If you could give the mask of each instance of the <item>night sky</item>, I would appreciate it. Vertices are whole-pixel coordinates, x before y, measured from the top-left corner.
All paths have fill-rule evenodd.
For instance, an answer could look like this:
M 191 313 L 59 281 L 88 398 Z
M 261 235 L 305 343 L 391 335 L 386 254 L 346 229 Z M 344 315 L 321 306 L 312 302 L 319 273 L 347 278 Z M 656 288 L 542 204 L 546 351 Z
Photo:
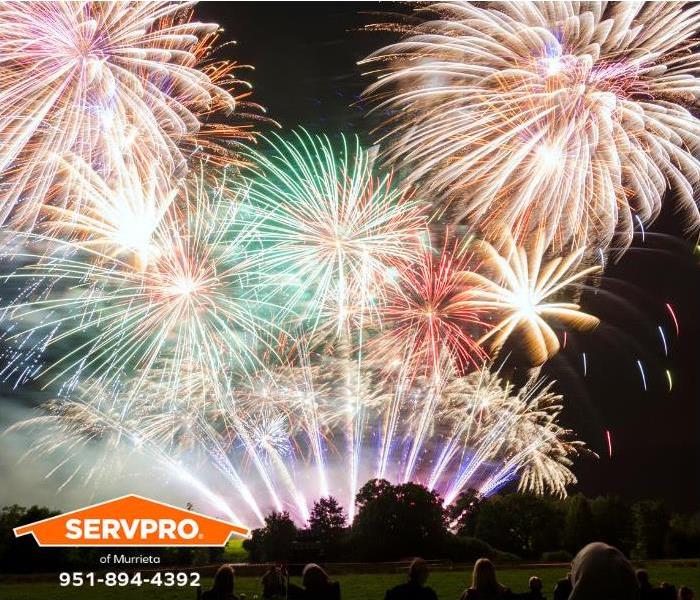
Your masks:
M 608 265 L 600 287 L 583 294 L 583 309 L 600 317 L 603 324 L 593 333 L 570 335 L 566 349 L 546 365 L 544 373 L 557 380 L 556 389 L 565 395 L 564 420 L 601 458 L 582 458 L 574 468 L 580 480 L 579 489 L 587 494 L 617 493 L 631 500 L 648 497 L 665 498 L 673 509 L 690 510 L 700 507 L 700 414 L 697 340 L 699 332 L 698 309 L 700 302 L 699 256 L 692 254 L 697 237 L 685 235 L 683 217 L 674 213 L 672 197 L 660 219 L 643 236 L 637 235 L 631 249 L 617 263 Z M 254 85 L 254 99 L 268 108 L 268 114 L 286 129 L 301 125 L 315 131 L 355 133 L 370 141 L 373 121 L 365 116 L 367 106 L 359 102 L 360 92 L 371 80 L 355 62 L 395 38 L 391 34 L 363 31 L 362 25 L 392 19 L 387 13 L 408 12 L 406 6 L 392 3 L 278 2 L 202 2 L 195 8 L 198 19 L 216 21 L 225 28 L 224 41 L 236 40 L 238 46 L 225 48 L 225 56 L 256 67 L 245 75 Z M 681 324 L 678 337 L 665 304 L 670 302 Z M 669 343 L 669 356 L 665 357 L 658 327 L 662 327 Z M 609 458 L 605 430 L 610 430 L 614 454 Z M 648 390 L 644 392 L 638 359 L 645 370 Z M 669 393 L 665 370 L 671 370 L 674 389 Z M 586 356 L 587 374 L 584 378 L 583 352 Z
M 563 421 L 600 456 L 579 458 L 573 468 L 580 480 L 578 489 L 588 495 L 614 493 L 629 499 L 664 498 L 671 509 L 687 511 L 700 509 L 700 383 L 697 342 L 700 337 L 698 311 L 700 304 L 699 253 L 693 254 L 698 235 L 685 232 L 683 216 L 673 213 L 674 199 L 668 197 L 661 217 L 643 235 L 637 234 L 632 246 L 619 261 L 608 264 L 600 285 L 585 291 L 582 300 L 583 309 L 601 318 L 600 328 L 591 333 L 569 335 L 566 348 L 545 365 L 543 374 L 557 381 L 555 389 L 566 397 Z M 225 30 L 222 42 L 237 41 L 237 46 L 225 46 L 219 55 L 256 68 L 240 75 L 254 85 L 253 99 L 268 108 L 268 115 L 287 130 L 299 126 L 330 135 L 356 133 L 367 143 L 373 142 L 372 129 L 378 122 L 365 114 L 370 106 L 361 102 L 360 93 L 373 77 L 363 75 L 357 61 L 396 38 L 394 34 L 365 31 L 363 25 L 392 20 L 392 13 L 410 13 L 409 6 L 389 3 L 309 2 L 202 2 L 195 9 L 196 19 L 221 23 Z M 6 478 L 7 501 L 26 503 L 40 500 L 12 496 L 11 487 L 18 494 L 36 484 L 36 474 L 21 487 L 18 483 L 29 472 L 18 468 L 14 458 L 0 451 L 0 481 Z M 34 390 L 0 390 L 13 398 L 2 411 L 0 428 L 13 419 L 15 406 L 35 406 Z M 680 322 L 679 336 L 665 304 L 670 303 Z M 669 344 L 669 357 L 665 357 L 658 327 L 662 327 Z M 612 457 L 608 455 L 606 433 L 611 431 Z M 670 393 L 665 369 L 671 372 L 674 387 Z M 642 364 L 647 382 L 645 392 L 638 362 Z M 584 352 L 588 370 L 584 377 Z

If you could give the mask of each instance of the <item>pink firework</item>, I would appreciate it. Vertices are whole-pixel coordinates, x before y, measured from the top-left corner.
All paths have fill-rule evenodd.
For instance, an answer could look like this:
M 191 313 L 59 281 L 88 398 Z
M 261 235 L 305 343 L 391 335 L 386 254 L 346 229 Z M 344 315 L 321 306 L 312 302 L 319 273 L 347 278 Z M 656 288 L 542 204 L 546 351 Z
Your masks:
M 430 377 L 438 373 L 446 360 L 460 371 L 464 371 L 470 366 L 480 365 L 486 357 L 486 352 L 478 345 L 476 332 L 483 330 L 485 324 L 481 319 L 479 309 L 475 309 L 469 301 L 474 289 L 464 281 L 463 275 L 471 258 L 458 243 L 451 244 L 446 242 L 439 254 L 427 246 L 423 251 L 420 260 L 401 274 L 401 279 L 387 293 L 387 301 L 382 311 L 382 321 L 385 332 L 377 339 L 372 351 L 373 355 L 385 361 L 388 356 L 394 356 L 396 360 L 386 363 L 392 365 L 400 364 L 409 369 L 412 377 Z M 397 352 L 403 352 L 403 356 L 396 356 Z

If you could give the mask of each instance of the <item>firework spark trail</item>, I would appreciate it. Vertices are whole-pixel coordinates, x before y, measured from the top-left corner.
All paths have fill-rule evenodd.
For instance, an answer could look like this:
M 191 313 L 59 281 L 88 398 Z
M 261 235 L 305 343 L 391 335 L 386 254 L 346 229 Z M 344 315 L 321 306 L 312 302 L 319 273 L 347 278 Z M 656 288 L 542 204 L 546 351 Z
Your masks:
M 668 356 L 668 346 L 665 334 L 663 329 L 661 325 L 659 325 L 657 329 L 658 329 L 661 339 L 664 351 L 665 356 Z
M 411 442 L 411 446 L 404 469 L 402 479 L 403 483 L 409 482 L 413 477 L 419 455 L 423 449 L 424 442 L 434 419 L 434 415 L 438 402 L 441 393 L 441 389 L 444 384 L 441 373 L 436 371 L 432 376 L 427 386 L 427 391 L 419 414 L 419 418 L 413 432 L 413 438 Z
M 318 367 L 311 367 L 307 352 L 300 353 L 301 365 L 297 367 L 280 367 L 267 369 L 251 379 L 251 390 L 238 390 L 240 410 L 245 413 L 267 406 L 274 410 L 283 411 L 291 422 L 295 421 L 303 432 L 308 442 L 316 469 L 321 497 L 328 497 L 329 493 L 323 432 L 324 420 L 318 397 L 325 388 L 318 373 Z
M 409 458 L 402 477 L 407 482 L 411 477 L 434 415 L 436 400 L 440 395 L 444 380 L 443 371 L 455 368 L 462 370 L 480 363 L 486 356 L 471 333 L 485 326 L 478 311 L 470 302 L 473 291 L 462 275 L 471 259 L 462 245 L 450 245 L 446 241 L 439 255 L 430 248 L 424 248 L 419 261 L 402 272 L 394 285 L 386 291 L 387 299 L 382 312 L 383 333 L 373 341 L 370 357 L 396 357 L 388 364 L 400 363 L 403 377 L 408 379 L 408 387 L 418 377 L 430 379 L 429 393 L 422 407 L 417 410 L 419 414 L 409 453 Z M 405 385 L 397 385 L 391 414 L 382 433 L 382 457 L 379 463 L 379 472 L 384 473 L 393 439 L 396 411 L 405 398 L 403 393 Z
M 610 430 L 605 430 L 607 446 L 608 448 L 609 458 L 612 458 L 613 453 L 612 446 L 612 439 Z
M 242 522 L 223 498 L 214 492 L 203 482 L 189 471 L 177 460 L 165 453 L 161 445 L 143 437 L 139 428 L 101 408 L 99 400 L 91 403 L 75 402 L 54 402 L 49 405 L 50 414 L 23 421 L 10 427 L 7 433 L 28 428 L 39 427 L 43 434 L 27 452 L 25 458 L 31 454 L 53 454 L 63 449 L 68 455 L 54 467 L 47 477 L 61 469 L 88 444 L 97 440 L 109 433 L 110 441 L 104 454 L 112 466 L 117 456 L 112 452 L 126 440 L 134 449 L 145 452 L 199 492 L 224 514 L 236 522 Z M 70 475 L 65 479 L 61 487 L 65 486 L 75 478 L 84 465 L 80 462 Z M 94 478 L 95 470 L 91 468 L 89 473 L 81 478 L 85 486 Z M 46 433 L 47 428 L 55 432 L 54 436 Z M 244 484 L 239 490 L 246 491 Z
M 251 437 L 265 452 L 279 473 L 283 482 L 287 488 L 296 505 L 302 522 L 308 522 L 309 514 L 306 500 L 296 485 L 284 459 L 294 462 L 289 443 L 288 425 L 282 413 L 273 413 L 263 408 L 253 415 L 248 417 L 248 421 L 252 421 L 250 428 Z
M 213 383 L 193 365 L 172 360 L 150 371 L 145 380 L 138 377 L 130 378 L 125 386 L 117 385 L 112 391 L 99 381 L 92 385 L 82 385 L 78 392 L 83 409 L 87 412 L 83 428 L 90 429 L 90 419 L 116 413 L 119 419 L 111 422 L 111 426 L 128 434 L 129 438 L 137 441 L 139 446 L 147 443 L 150 447 L 159 448 L 164 459 L 168 457 L 168 452 L 177 455 L 180 448 L 194 445 L 204 453 L 215 467 L 240 494 L 257 519 L 262 522 L 263 516 L 258 503 L 226 452 L 226 440 L 214 427 L 217 414 L 212 414 L 212 406 L 221 413 L 221 387 Z M 173 388 L 173 379 L 167 375 L 174 367 L 183 371 Z M 171 462 L 181 465 L 181 461 L 170 458 Z
M 444 476 L 445 471 L 460 449 L 474 447 L 479 433 L 488 423 L 488 411 L 484 416 L 483 412 L 496 409 L 507 394 L 507 390 L 502 387 L 500 380 L 487 369 L 483 368 L 463 378 L 453 379 L 443 391 L 446 397 L 446 402 L 440 407 L 443 415 L 437 414 L 438 421 L 445 419 L 456 421 L 450 428 L 448 439 L 433 468 L 428 484 L 429 489 L 434 489 Z M 461 418 L 454 419 L 453 413 L 460 411 Z M 466 410 L 460 403 L 467 403 Z
M 680 334 L 680 331 L 679 322 L 672 306 L 670 303 L 666 303 L 666 308 L 670 315 L 673 321 L 675 329 L 677 336 L 681 335 Z
M 398 362 L 400 370 L 396 378 L 396 382 L 387 413 L 382 422 L 381 440 L 377 466 L 375 476 L 378 480 L 385 478 L 386 472 L 393 447 L 393 440 L 395 439 L 399 422 L 400 412 L 406 397 L 411 379 L 408 375 L 408 367 L 409 361 L 405 360 L 407 358 L 404 354 L 403 359 Z
M 643 364 L 641 360 L 637 359 L 636 363 L 638 367 L 638 369 L 640 373 L 642 383 L 642 387 L 645 392 L 648 391 L 647 386 L 647 380 L 646 375 Z
M 393 115 L 387 119 L 388 161 L 410 165 L 409 177 L 443 198 L 436 208 L 489 234 L 506 226 L 520 243 L 544 226 L 547 242 L 558 250 L 607 247 L 615 237 L 623 251 L 632 241 L 635 222 L 649 223 L 659 214 L 665 192 L 671 188 L 692 229 L 698 226 L 700 214 L 694 198 L 700 178 L 700 163 L 696 157 L 700 135 L 700 122 L 692 111 L 700 94 L 696 32 L 700 24 L 700 7 L 693 3 L 632 3 L 498 2 L 482 4 L 454 0 L 420 6 L 416 11 L 423 20 L 417 25 L 389 24 L 387 28 L 405 33 L 401 40 L 376 52 L 363 62 L 377 68 L 379 79 L 365 91 Z
M 315 394 L 316 392 L 312 377 L 309 376 L 309 367 L 308 362 L 302 366 L 305 376 L 304 380 L 311 398 L 311 402 L 303 402 L 302 407 L 302 412 L 305 422 L 309 424 L 305 429 L 308 433 L 320 483 L 320 492 L 322 497 L 328 497 L 329 493 L 328 480 L 326 472 L 326 467 L 323 449 L 322 435 L 320 429 L 320 422 Z M 309 356 L 306 353 L 302 356 Z
M 483 468 L 488 460 L 495 455 L 502 446 L 517 417 L 510 411 L 506 411 L 504 415 L 486 434 L 472 450 L 468 459 L 451 483 L 444 495 L 445 504 L 449 505 L 455 500 L 467 483 L 473 481 L 478 471 Z
M 275 485 L 274 477 L 260 453 L 261 446 L 256 432 L 251 430 L 250 418 L 241 419 L 235 405 L 231 400 L 231 392 L 217 382 L 212 383 L 200 371 L 196 370 L 177 381 L 181 388 L 172 389 L 171 377 L 152 377 L 143 385 L 139 385 L 137 393 L 131 392 L 120 397 L 121 406 L 131 405 L 131 410 L 138 409 L 134 398 L 149 417 L 142 419 L 139 429 L 140 438 L 155 439 L 176 452 L 183 443 L 179 434 L 183 425 L 198 447 L 210 460 L 215 467 L 239 492 L 260 523 L 264 518 L 258 503 L 229 457 L 226 449 L 231 446 L 226 432 L 232 431 L 261 481 L 275 510 L 282 511 L 284 506 Z M 224 423 L 223 431 L 218 431 L 213 424 L 220 420 Z M 184 366 L 174 361 L 179 369 Z

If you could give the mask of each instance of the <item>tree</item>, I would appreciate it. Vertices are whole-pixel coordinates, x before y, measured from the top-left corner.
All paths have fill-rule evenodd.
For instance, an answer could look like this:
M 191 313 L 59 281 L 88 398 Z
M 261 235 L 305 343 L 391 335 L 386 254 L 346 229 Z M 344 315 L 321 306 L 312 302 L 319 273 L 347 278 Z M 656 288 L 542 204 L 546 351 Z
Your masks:
M 429 557 L 439 555 L 445 541 L 446 533 L 445 515 L 441 499 L 438 494 L 418 484 L 408 483 L 395 486 L 384 480 L 372 480 L 360 489 L 356 497 L 357 515 L 353 524 L 353 543 L 359 554 L 363 559 L 385 560 L 417 555 Z
M 320 537 L 331 536 L 336 535 L 344 529 L 346 525 L 346 516 L 342 507 L 334 497 L 330 496 L 326 498 L 322 498 L 315 502 L 311 511 L 309 519 L 309 529 Z
M 291 552 L 292 545 L 297 535 L 297 529 L 288 512 L 273 512 L 265 518 L 265 526 L 252 532 L 250 539 L 245 541 L 243 545 L 244 549 L 248 551 L 252 561 L 284 561 L 289 559 Z
M 69 553 L 65 548 L 39 548 L 32 536 L 26 536 L 16 537 L 13 532 L 13 528 L 61 514 L 44 507 L 34 506 L 27 508 L 16 505 L 3 507 L 0 517 L 0 534 L 2 547 L 0 551 L 0 564 L 3 572 L 21 573 L 28 572 L 46 572 L 53 571 L 67 564 Z
M 583 547 L 590 542 L 596 540 L 593 518 L 589 502 L 587 498 L 579 493 L 567 500 L 563 536 L 563 545 L 573 556 Z
M 590 506 L 594 524 L 594 530 L 597 539 L 618 548 L 628 556 L 634 546 L 635 535 L 633 514 L 630 506 L 617 496 L 600 496 L 590 501 Z
M 460 494 L 447 511 L 450 525 L 450 529 L 460 536 L 474 536 L 478 512 L 484 499 L 478 491 L 470 488 Z
M 662 501 L 654 500 L 638 501 L 633 507 L 635 524 L 636 542 L 634 550 L 634 557 L 642 559 L 662 557 L 670 518 L 668 513 Z
M 696 556 L 700 555 L 700 512 L 690 515 L 674 514 L 671 518 L 669 524 L 669 531 L 664 554 L 668 557 L 681 557 Z
M 557 500 L 526 494 L 507 494 L 509 495 L 491 497 L 483 503 L 479 511 L 475 532 L 477 537 L 499 550 L 503 550 L 526 558 L 539 558 L 542 552 L 561 548 L 561 532 L 563 524 L 563 515 Z
M 342 507 L 334 497 L 330 496 L 326 498 L 322 498 L 315 502 L 311 511 L 309 519 L 309 529 L 313 536 L 321 543 L 322 551 L 327 558 L 333 558 L 337 555 L 340 541 L 346 526 L 347 519 Z

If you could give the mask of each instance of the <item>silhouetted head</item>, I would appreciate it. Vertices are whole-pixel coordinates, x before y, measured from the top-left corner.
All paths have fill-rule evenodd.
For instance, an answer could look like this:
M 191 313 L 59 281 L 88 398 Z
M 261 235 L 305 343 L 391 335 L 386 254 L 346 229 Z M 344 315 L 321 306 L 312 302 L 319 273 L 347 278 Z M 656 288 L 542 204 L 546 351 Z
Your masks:
M 679 589 L 678 600 L 694 600 L 695 597 L 693 592 L 688 586 L 683 586 Z
M 573 590 L 568 600 L 600 600 L 604 598 L 608 600 L 639 600 L 639 586 L 632 566 L 622 553 L 617 549 L 604 543 L 596 542 L 587 545 L 577 554 L 572 563 L 572 580 Z
M 410 581 L 416 583 L 421 586 L 425 585 L 429 575 L 429 570 L 427 564 L 423 558 L 415 558 L 410 564 L 408 573 Z
M 641 589 L 647 589 L 651 587 L 649 580 L 648 572 L 644 569 L 638 569 L 635 571 L 635 575 Z
M 235 579 L 234 570 L 231 565 L 226 564 L 219 567 L 215 574 L 212 589 L 218 597 L 223 598 L 233 595 L 234 591 L 234 585 Z
M 495 568 L 492 562 L 486 558 L 481 558 L 475 562 L 472 578 L 472 588 L 481 594 L 486 595 L 492 595 L 500 592 L 502 588 L 497 581 Z
M 529 578 L 528 587 L 531 592 L 541 592 L 543 588 L 542 580 L 537 576 L 533 576 Z
M 302 574 L 302 580 L 304 588 L 308 591 L 315 592 L 322 591 L 328 587 L 329 583 L 329 579 L 327 573 L 318 565 L 314 563 L 309 563 L 304 568 Z
M 267 596 L 278 594 L 283 594 L 285 590 L 284 579 L 283 573 L 279 567 L 275 566 L 276 567 L 271 567 L 266 571 L 262 577 L 263 594 Z

